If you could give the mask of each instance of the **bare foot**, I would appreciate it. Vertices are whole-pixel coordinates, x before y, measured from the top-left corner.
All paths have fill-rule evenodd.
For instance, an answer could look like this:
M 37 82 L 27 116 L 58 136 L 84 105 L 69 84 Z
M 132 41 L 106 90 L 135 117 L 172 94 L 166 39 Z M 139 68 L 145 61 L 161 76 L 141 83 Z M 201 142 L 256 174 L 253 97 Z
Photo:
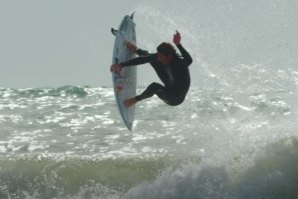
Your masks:
M 137 103 L 139 101 L 134 98 L 129 98 L 131 99 L 128 99 L 123 102 L 124 104 L 127 108 Z

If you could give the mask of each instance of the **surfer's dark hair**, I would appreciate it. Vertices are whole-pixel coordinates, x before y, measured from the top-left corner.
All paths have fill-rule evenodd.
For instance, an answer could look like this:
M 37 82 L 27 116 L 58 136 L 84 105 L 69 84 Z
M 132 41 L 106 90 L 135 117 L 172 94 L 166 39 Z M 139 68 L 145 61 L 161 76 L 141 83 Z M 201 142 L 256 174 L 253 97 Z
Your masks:
M 162 54 L 167 56 L 170 55 L 176 55 L 176 51 L 174 47 L 169 43 L 164 42 L 160 44 L 157 48 L 157 52 L 161 53 Z

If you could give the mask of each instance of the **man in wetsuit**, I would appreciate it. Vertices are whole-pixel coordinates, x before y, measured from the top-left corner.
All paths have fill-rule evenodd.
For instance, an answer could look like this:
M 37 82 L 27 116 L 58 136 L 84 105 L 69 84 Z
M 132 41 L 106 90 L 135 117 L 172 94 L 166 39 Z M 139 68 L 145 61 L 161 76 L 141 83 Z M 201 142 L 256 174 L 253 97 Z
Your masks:
M 139 95 L 124 101 L 125 106 L 128 107 L 133 105 L 140 101 L 153 96 L 155 94 L 162 100 L 167 104 L 173 106 L 177 106 L 183 102 L 188 91 L 190 86 L 190 76 L 188 66 L 192 63 L 192 59 L 188 52 L 183 48 L 180 42 L 181 38 L 179 31 L 174 34 L 173 40 L 180 52 L 181 56 L 177 54 L 175 48 L 171 44 L 163 42 L 157 48 L 157 53 L 151 54 L 146 51 L 139 49 L 131 43 L 128 43 L 127 46 L 132 52 L 136 53 L 140 56 L 131 60 L 118 64 L 113 64 L 110 68 L 112 72 L 120 73 L 122 67 L 126 67 L 148 63 L 150 63 L 155 70 L 160 79 L 164 85 L 155 82 L 149 85 L 144 92 Z

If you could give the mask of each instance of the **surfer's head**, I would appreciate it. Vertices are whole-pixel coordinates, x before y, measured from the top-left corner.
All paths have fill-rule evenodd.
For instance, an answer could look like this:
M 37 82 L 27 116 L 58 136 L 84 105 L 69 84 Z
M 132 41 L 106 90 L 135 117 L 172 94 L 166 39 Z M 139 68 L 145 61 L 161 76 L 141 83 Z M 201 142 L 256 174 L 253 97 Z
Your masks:
M 173 58 L 176 54 L 176 51 L 174 47 L 169 43 L 164 42 L 160 44 L 157 48 L 157 57 L 158 61 L 159 61 L 163 64 L 167 64 L 171 63 L 171 62 Z
M 160 44 L 157 48 L 157 52 L 167 56 L 170 55 L 175 55 L 176 53 L 176 51 L 174 47 L 169 43 L 164 42 Z

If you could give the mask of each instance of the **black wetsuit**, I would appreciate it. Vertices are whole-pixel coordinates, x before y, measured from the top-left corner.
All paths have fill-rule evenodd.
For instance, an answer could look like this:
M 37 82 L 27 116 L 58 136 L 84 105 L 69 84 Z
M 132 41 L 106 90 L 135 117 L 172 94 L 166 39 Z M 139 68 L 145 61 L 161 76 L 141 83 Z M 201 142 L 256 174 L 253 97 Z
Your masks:
M 141 57 L 138 57 L 120 64 L 124 67 L 143 64 L 150 63 L 155 70 L 160 79 L 164 84 L 164 86 L 157 83 L 153 83 L 148 86 L 144 92 L 135 98 L 139 101 L 151 97 L 155 94 L 166 103 L 169 105 L 175 106 L 181 104 L 184 100 L 190 86 L 190 76 L 188 66 L 192 63 L 192 59 L 188 52 L 180 45 L 176 45 L 181 53 L 181 56 L 177 55 L 174 56 L 172 62 L 168 65 L 164 65 L 158 61 L 157 57 L 157 53 L 151 54 L 146 51 L 139 49 L 135 52 Z

